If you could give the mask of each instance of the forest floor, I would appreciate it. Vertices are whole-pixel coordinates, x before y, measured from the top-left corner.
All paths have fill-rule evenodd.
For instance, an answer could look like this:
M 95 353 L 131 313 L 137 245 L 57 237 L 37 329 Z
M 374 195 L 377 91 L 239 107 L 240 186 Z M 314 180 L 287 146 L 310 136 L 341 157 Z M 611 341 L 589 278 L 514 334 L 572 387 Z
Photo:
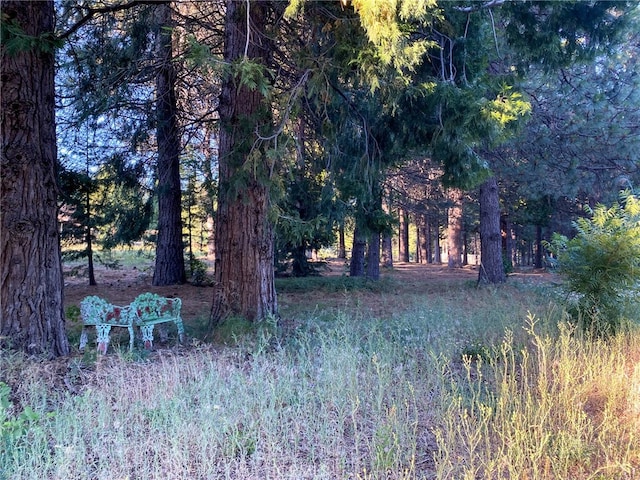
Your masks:
M 241 425 L 254 413 L 260 438 L 280 438 L 260 419 L 281 418 L 286 425 L 295 425 L 302 438 L 296 449 L 287 443 L 265 462 L 279 467 L 287 462 L 302 469 L 312 450 L 321 464 L 331 468 L 337 437 L 342 455 L 364 465 L 389 458 L 386 443 L 379 444 L 384 456 L 361 450 L 356 437 L 374 450 L 385 428 L 411 439 L 398 450 L 398 458 L 414 458 L 415 478 L 438 478 L 436 461 L 441 447 L 434 432 L 446 427 L 450 418 L 463 418 L 445 394 L 441 406 L 436 387 L 460 378 L 460 390 L 479 388 L 480 376 L 465 370 L 462 354 L 480 356 L 507 340 L 519 349 L 529 342 L 524 325 L 528 312 L 547 312 L 545 286 L 561 284 L 558 274 L 526 268 L 510 274 L 505 285 L 477 289 L 478 265 L 451 270 L 447 266 L 396 262 L 392 269 L 381 269 L 381 281 L 373 282 L 348 277 L 348 264 L 338 259 L 325 260 L 321 277 L 276 279 L 280 317 L 275 336 L 270 338 L 271 324 L 244 332 L 240 321 L 238 331 L 225 331 L 225 323 L 208 333 L 207 324 L 214 288 L 189 284 L 160 287 L 152 286 L 153 262 L 148 254 L 114 269 L 98 266 L 95 273 L 98 285 L 89 287 L 84 265 L 65 264 L 65 300 L 71 351 L 69 356 L 29 366 L 23 360 L 6 357 L 0 381 L 7 384 L 14 404 L 32 406 L 31 384 L 45 385 L 55 399 L 83 395 L 82 411 L 105 411 L 105 418 L 115 418 L 107 454 L 102 440 L 86 447 L 88 433 L 64 452 L 98 451 L 107 458 L 129 458 L 120 467 L 142 472 L 148 460 L 120 454 L 133 442 L 120 422 L 122 418 L 135 419 L 131 432 L 143 431 L 134 442 L 144 443 L 152 430 L 160 443 L 159 426 L 151 427 L 150 419 L 171 419 L 171 428 L 179 428 L 177 444 L 193 442 L 201 432 L 217 432 L 218 425 L 192 429 L 204 421 L 191 396 L 193 391 L 208 391 L 201 403 L 210 402 L 213 410 L 228 411 L 220 435 L 245 448 L 245 443 L 237 443 L 224 425 Z M 126 305 L 144 291 L 181 299 L 187 342 L 178 346 L 174 335 L 164 344 L 157 338 L 151 353 L 138 348 L 129 354 L 127 329 L 113 330 L 108 355 L 95 355 L 94 332 L 90 332 L 90 347 L 83 353 L 78 350 L 81 325 L 78 306 L 84 297 L 95 294 L 117 305 Z M 336 416 L 337 398 L 357 401 L 358 408 L 344 410 L 349 428 L 336 434 L 317 420 L 329 417 L 288 405 L 291 399 L 323 399 L 312 403 Z M 413 406 L 397 417 L 395 408 L 377 410 L 374 391 L 393 393 L 397 405 Z M 74 412 L 61 430 L 91 432 L 96 420 Z M 280 355 L 277 346 L 292 338 L 291 351 L 305 347 L 310 355 Z M 158 460 L 177 470 L 181 464 L 176 453 L 165 456 Z M 61 419 L 69 405 L 51 400 L 55 412 Z M 310 377 L 297 375 L 307 367 L 325 381 L 307 381 Z M 275 475 L 243 475 L 234 471 L 232 478 L 283 478 Z M 147 474 L 145 478 L 185 478 L 185 473 L 157 475 Z M 239 458 L 237 454 L 213 459 L 231 465 Z M 402 393 L 396 375 L 407 379 L 411 388 Z M 218 374 L 193 376 L 205 365 Z M 221 393 L 225 391 L 236 391 L 230 404 Z M 336 473 L 349 471 L 349 465 L 335 464 Z M 167 401 L 164 387 L 168 385 L 175 400 Z M 250 464 L 251 454 L 245 452 L 246 460 L 237 470 Z M 403 348 L 397 349 L 393 339 L 403 339 Z M 405 454 L 412 444 L 419 456 Z M 181 453 L 198 453 L 199 444 Z M 371 328 L 377 324 L 391 326 L 390 330 Z M 458 423 L 452 422 L 452 435 L 459 432 Z M 118 399 L 126 397 L 131 400 L 121 406 Z M 312 336 L 327 330 L 310 344 Z M 216 444 L 211 436 L 202 443 Z M 370 362 L 363 351 L 373 352 Z M 78 466 L 67 459 L 70 470 Z M 398 334 L 387 341 L 387 332 Z M 398 365 L 387 372 L 385 365 Z M 448 445 L 458 445 L 454 436 Z M 413 354 L 415 361 L 403 363 Z M 412 433 L 404 427 L 416 425 Z M 209 411 L 206 422 L 215 417 Z M 236 402 L 245 406 L 234 410 Z M 338 473 L 332 478 L 347 478 Z M 194 405 L 193 411 L 182 406 Z M 188 373 L 178 378 L 176 372 Z
M 153 265 L 143 261 L 139 265 L 112 269 L 101 266 L 95 267 L 97 286 L 89 286 L 86 274 L 77 273 L 83 269 L 65 267 L 65 311 L 74 306 L 79 307 L 81 300 L 88 295 L 97 295 L 116 305 L 126 305 L 143 292 L 153 292 L 166 297 L 178 297 L 182 299 L 182 314 L 185 323 L 208 318 L 214 291 L 211 286 L 197 286 L 189 284 L 158 287 L 152 285 Z M 375 316 L 384 315 L 390 310 L 397 311 L 402 308 L 407 296 L 418 296 L 440 292 L 449 284 L 475 285 L 478 275 L 478 267 L 469 265 L 459 269 L 451 269 L 441 264 L 422 264 L 395 262 L 393 269 L 381 269 L 381 279 L 388 282 L 381 299 L 380 289 L 361 289 L 349 293 L 350 298 L 355 300 Z M 281 314 L 285 317 L 300 310 L 301 305 L 324 308 L 339 307 L 345 303 L 345 292 L 338 290 L 332 294 L 323 289 L 315 292 L 312 288 L 279 292 L 278 300 Z M 560 282 L 557 275 L 546 271 L 527 268 L 509 274 L 507 284 Z M 348 276 L 349 264 L 340 259 L 327 259 L 321 273 L 322 277 Z M 390 294 L 398 295 L 397 301 L 389 298 Z M 385 291 L 389 288 L 396 291 Z

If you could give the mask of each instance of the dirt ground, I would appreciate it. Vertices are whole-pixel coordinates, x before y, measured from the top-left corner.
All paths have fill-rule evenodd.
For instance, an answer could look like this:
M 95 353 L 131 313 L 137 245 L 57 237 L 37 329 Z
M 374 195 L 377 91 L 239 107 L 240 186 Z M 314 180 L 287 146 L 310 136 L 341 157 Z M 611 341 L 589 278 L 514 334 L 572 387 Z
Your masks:
M 138 268 L 123 268 L 115 270 L 97 266 L 95 274 L 98 286 L 89 286 L 87 275 L 73 275 L 72 269 L 65 269 L 65 309 L 71 306 L 78 306 L 83 298 L 89 295 L 98 295 L 117 305 L 127 305 L 140 293 L 153 292 L 166 297 L 178 297 L 182 299 L 182 311 L 185 322 L 198 318 L 208 317 L 213 295 L 212 287 L 196 286 L 189 284 L 160 287 L 152 285 L 152 268 L 146 266 Z M 407 289 L 417 293 L 437 283 L 458 281 L 473 282 L 477 280 L 478 266 L 469 266 L 459 269 L 451 270 L 445 265 L 423 265 L 412 263 L 395 263 L 393 269 L 381 269 L 382 278 L 389 277 L 393 278 Z M 509 281 L 518 281 L 531 283 L 553 281 L 556 276 L 544 271 L 530 269 L 509 275 Z M 339 259 L 329 259 L 322 274 L 327 276 L 348 274 L 348 264 Z M 287 295 L 289 301 L 296 301 L 297 296 L 304 300 L 305 293 Z
M 147 292 L 152 292 L 167 297 L 177 297 L 182 299 L 182 317 L 186 320 L 207 315 L 211 306 L 213 292 L 211 287 L 199 287 L 189 284 L 159 287 L 152 285 L 152 271 L 124 268 L 115 270 L 102 267 L 95 268 L 96 286 L 90 286 L 87 276 L 73 276 L 65 274 L 64 304 L 66 309 L 71 306 L 79 306 L 82 299 L 90 295 L 97 295 L 116 305 L 126 305 L 132 302 L 137 295 Z

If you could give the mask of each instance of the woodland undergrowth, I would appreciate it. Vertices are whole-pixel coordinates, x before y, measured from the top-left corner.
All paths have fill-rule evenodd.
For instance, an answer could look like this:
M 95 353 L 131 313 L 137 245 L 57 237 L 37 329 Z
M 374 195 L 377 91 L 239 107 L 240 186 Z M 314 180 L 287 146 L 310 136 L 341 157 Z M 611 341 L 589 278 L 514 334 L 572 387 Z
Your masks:
M 570 326 L 543 287 L 505 285 L 504 289 L 478 289 L 462 283 L 418 300 L 399 297 L 405 308 L 396 315 L 375 316 L 363 305 L 350 304 L 346 295 L 342 309 L 311 309 L 286 328 L 275 320 L 234 335 L 234 342 L 208 344 L 193 338 L 188 346 L 160 349 L 148 355 L 123 349 L 99 358 L 91 352 L 51 363 L 1 351 L 0 362 L 0 479 L 163 479 L 174 478 L 215 479 L 629 479 L 640 478 L 640 332 L 632 324 L 609 339 L 589 339 Z

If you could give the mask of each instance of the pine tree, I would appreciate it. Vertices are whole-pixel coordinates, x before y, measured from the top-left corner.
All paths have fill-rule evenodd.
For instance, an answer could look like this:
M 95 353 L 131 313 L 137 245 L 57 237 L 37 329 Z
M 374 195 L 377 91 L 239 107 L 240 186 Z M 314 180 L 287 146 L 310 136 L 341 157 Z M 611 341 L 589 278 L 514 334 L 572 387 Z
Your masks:
M 15 1 L 2 1 L 2 45 L 1 49 L 2 91 L 0 97 L 2 156 L 2 168 L 0 196 L 1 225 L 0 250 L 1 279 L 0 290 L 0 337 L 3 346 L 9 346 L 29 353 L 53 356 L 67 355 L 69 351 L 63 308 L 63 284 L 57 216 L 57 169 L 54 110 L 54 52 L 57 45 L 54 35 L 54 1 L 29 2 Z
M 256 132 L 271 132 L 272 115 L 265 98 L 268 88 L 265 77 L 266 71 L 271 65 L 272 41 L 267 33 L 270 28 L 271 4 L 267 2 L 227 0 L 226 5 L 225 42 L 224 59 L 232 68 L 223 81 L 220 99 L 219 166 L 219 192 L 216 222 L 216 250 L 214 296 L 210 321 L 214 325 L 230 315 L 238 315 L 253 321 L 259 321 L 277 313 L 274 273 L 274 250 L 273 227 L 269 217 L 271 202 L 268 182 L 272 174 L 265 143 L 256 139 Z
M 183 284 L 186 280 L 184 257 L 184 244 L 182 236 L 180 158 L 180 134 L 178 127 L 176 89 L 176 72 L 173 63 L 173 31 L 171 1 L 155 7 L 156 56 L 159 64 L 155 79 L 156 93 L 156 123 L 158 158 L 157 162 L 158 232 L 156 242 L 156 259 L 153 280 L 154 285 Z

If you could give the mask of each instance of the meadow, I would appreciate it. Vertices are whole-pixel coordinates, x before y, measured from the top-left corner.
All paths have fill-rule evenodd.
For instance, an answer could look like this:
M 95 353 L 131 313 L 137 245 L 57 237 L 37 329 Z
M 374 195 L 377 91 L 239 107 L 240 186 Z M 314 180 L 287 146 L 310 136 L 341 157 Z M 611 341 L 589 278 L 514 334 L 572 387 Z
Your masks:
M 281 316 L 255 325 L 231 318 L 207 341 L 203 337 L 204 316 L 187 319 L 187 345 L 166 344 L 149 353 L 136 349 L 132 354 L 116 340 L 107 356 L 95 356 L 95 347 L 66 359 L 43 361 L 3 351 L 0 358 L 0 479 L 317 479 L 640 479 L 640 329 L 633 323 L 612 339 L 587 339 L 565 319 L 557 283 L 511 277 L 505 286 L 479 288 L 467 277 L 430 280 L 404 276 L 400 269 L 385 273 L 380 283 L 360 282 L 338 275 L 317 278 L 277 280 Z M 70 326 L 70 337 L 77 340 L 77 325 Z

